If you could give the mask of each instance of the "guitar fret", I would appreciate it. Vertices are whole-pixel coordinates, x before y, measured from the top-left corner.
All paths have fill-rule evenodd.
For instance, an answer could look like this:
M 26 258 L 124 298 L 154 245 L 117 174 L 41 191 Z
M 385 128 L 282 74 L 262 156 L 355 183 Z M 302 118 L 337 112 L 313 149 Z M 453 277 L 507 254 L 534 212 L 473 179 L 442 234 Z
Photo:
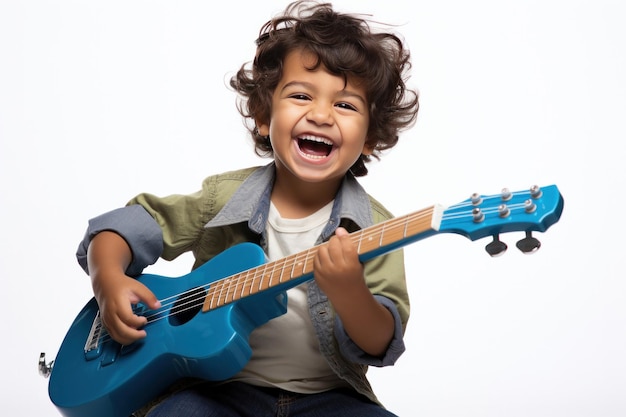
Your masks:
M 213 291 L 213 295 L 212 299 L 215 300 L 215 307 L 218 307 L 222 305 L 220 302 L 221 288 L 222 290 L 223 281 L 219 280 L 221 281 L 216 282 Z
M 234 285 L 232 285 L 232 294 L 229 301 L 233 302 L 238 299 L 241 298 L 241 294 L 239 290 L 240 287 L 243 286 L 241 282 L 241 274 L 237 274 L 233 277 L 233 281 Z M 229 290 L 229 294 L 231 293 Z
M 269 274 L 268 271 L 268 266 L 274 265 L 272 264 L 274 263 L 268 264 L 270 263 L 266 264 L 265 265 L 263 269 L 262 279 L 264 283 L 263 287 L 263 291 L 271 287 L 271 280 L 272 276 L 271 271 Z
M 384 235 L 385 225 L 387 223 L 383 223 L 381 227 L 380 235 L 379 246 L 380 247 L 382 247 L 383 243 L 383 239 Z
M 403 238 L 406 238 L 407 236 L 407 230 L 409 223 L 408 216 L 403 216 L 404 220 L 404 223 Z
M 226 279 L 224 279 L 219 281 L 219 285 L 216 287 L 217 293 L 217 306 L 221 306 L 224 305 L 223 300 L 224 294 L 223 296 L 225 284 Z
M 283 276 L 286 263 L 287 263 L 287 259 L 285 258 L 283 258 L 280 262 L 280 267 L 278 267 L 279 271 L 278 280 L 277 284 L 279 284 L 283 283 Z M 276 264 L 278 265 L 279 263 L 277 262 Z
M 232 278 L 233 277 L 224 279 L 220 293 L 221 301 L 221 305 L 223 305 L 227 304 L 231 293 Z
M 239 274 L 239 276 L 243 279 L 241 289 L 240 298 L 244 298 L 245 296 L 250 294 L 251 287 L 250 282 L 247 278 L 243 277 L 248 275 L 246 274 Z
M 309 252 L 308 250 L 304 256 L 304 260 L 302 263 L 302 270 L 300 271 L 300 275 L 303 275 L 306 270 L 307 262 L 309 259 Z
M 227 278 L 221 281 L 222 284 L 219 292 L 219 296 L 218 300 L 220 305 L 225 305 L 227 302 L 228 297 L 230 292 L 229 290 L 230 286 L 231 278 Z
M 275 263 L 273 262 L 271 263 L 266 265 L 266 267 L 264 270 L 264 277 L 266 280 L 267 284 L 265 288 L 266 289 L 270 288 L 275 285 L 273 284 L 275 269 Z M 267 268 L 270 267 L 272 268 Z
M 259 271 L 259 292 L 263 291 L 267 289 L 267 284 L 264 282 L 266 282 L 267 276 L 265 272 L 267 268 L 267 264 L 264 265 L 264 266 L 258 269 Z
M 215 290 L 213 286 L 211 286 L 209 292 L 211 294 L 208 308 L 211 309 L 215 308 L 216 307 L 214 302 L 215 294 Z M 206 302 L 205 300 L 205 304 L 206 306 Z
M 282 259 L 278 261 L 273 263 L 274 265 L 272 269 L 272 277 L 270 285 L 273 286 L 279 285 L 282 281 L 282 269 L 285 261 L 286 260 Z
M 287 259 L 283 259 L 283 260 L 282 264 L 280 268 L 280 273 L 278 281 L 280 283 L 284 282 L 283 281 L 283 275 L 285 271 L 285 266 L 287 262 Z
M 270 264 L 265 264 L 263 268 L 262 269 L 259 292 L 265 290 L 269 288 L 271 283 L 271 274 L 269 278 L 268 279 L 267 269 Z
M 253 294 L 254 288 L 255 283 L 254 276 L 250 276 L 252 271 L 247 271 L 245 275 L 245 281 L 248 286 L 248 290 L 246 292 L 246 296 Z
M 381 241 L 380 246 L 382 247 L 386 244 L 392 243 L 399 240 L 400 238 L 404 237 L 402 233 L 400 228 L 401 224 L 398 224 L 398 220 L 389 223 L 389 227 L 385 229 L 387 239 L 383 239 L 383 236 L 381 236 Z
M 295 255 L 291 255 L 289 258 L 289 262 L 290 270 L 288 271 L 287 278 L 288 281 L 291 281 L 295 275 L 295 269 L 297 261 L 297 254 Z
M 377 246 L 375 242 L 374 236 L 373 234 L 369 234 L 365 240 L 362 240 L 361 248 L 359 252 L 360 254 L 369 252 L 375 248 Z
M 226 303 L 230 303 L 235 301 L 235 297 L 238 291 L 239 282 L 238 275 L 234 275 L 230 279 L 227 298 Z
M 311 251 L 310 249 L 306 251 L 306 253 L 302 267 L 301 275 L 305 274 L 307 271 L 308 273 L 307 268 L 308 264 L 307 263 L 309 259 L 310 251 Z
M 262 276 L 259 277 L 258 272 L 259 272 L 259 268 L 255 268 L 254 272 L 253 281 L 254 282 L 256 282 L 258 278 L 258 285 L 253 286 L 255 287 L 253 294 L 254 293 L 256 293 L 262 290 Z
M 426 230 L 430 229 L 431 218 L 425 218 L 422 216 L 410 222 L 407 226 L 407 235 L 409 236 L 416 235 Z
M 306 260 L 306 254 L 303 254 L 303 259 L 301 259 L 299 260 L 297 265 L 298 267 L 297 274 L 294 276 L 299 276 L 303 274 L 305 269 L 304 268 Z

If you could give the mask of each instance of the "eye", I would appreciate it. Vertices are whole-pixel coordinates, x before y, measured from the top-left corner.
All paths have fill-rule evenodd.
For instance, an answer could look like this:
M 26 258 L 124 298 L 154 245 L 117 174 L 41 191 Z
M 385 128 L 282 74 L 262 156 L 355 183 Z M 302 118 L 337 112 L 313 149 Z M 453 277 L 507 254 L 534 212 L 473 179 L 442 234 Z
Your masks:
M 297 100 L 310 100 L 310 98 L 308 95 L 301 93 L 296 93 L 288 96 L 290 98 Z
M 336 107 L 353 111 L 358 111 L 358 108 L 355 106 L 349 103 L 345 102 L 341 102 L 336 104 Z

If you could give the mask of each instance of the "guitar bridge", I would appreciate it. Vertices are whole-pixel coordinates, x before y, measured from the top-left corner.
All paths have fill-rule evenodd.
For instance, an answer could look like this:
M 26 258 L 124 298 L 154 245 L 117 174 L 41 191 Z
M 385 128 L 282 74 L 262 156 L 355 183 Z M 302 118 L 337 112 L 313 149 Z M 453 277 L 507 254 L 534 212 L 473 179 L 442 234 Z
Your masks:
M 98 311 L 95 316 L 88 336 L 85 344 L 84 349 L 85 355 L 87 360 L 94 359 L 100 355 L 101 345 L 101 339 L 102 335 L 106 332 L 102 323 L 100 316 L 100 311 Z

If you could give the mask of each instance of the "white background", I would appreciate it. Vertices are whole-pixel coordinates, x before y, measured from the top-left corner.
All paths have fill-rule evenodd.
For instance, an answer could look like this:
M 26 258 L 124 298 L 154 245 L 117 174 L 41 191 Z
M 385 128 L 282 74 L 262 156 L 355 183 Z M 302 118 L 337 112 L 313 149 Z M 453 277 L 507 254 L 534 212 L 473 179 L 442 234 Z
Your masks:
M 483 249 L 485 241 L 472 242 L 458 235 L 440 235 L 405 248 L 413 310 L 407 333 L 407 351 L 394 368 L 372 369 L 370 378 L 384 404 L 401 416 L 626 416 L 626 291 L 622 237 L 626 230 L 619 213 L 625 201 L 626 28 L 620 0 L 502 1 L 495 0 L 394 2 L 337 0 L 340 10 L 372 14 L 379 21 L 397 24 L 412 52 L 414 66 L 409 84 L 422 92 L 418 125 L 402 136 L 399 145 L 374 164 L 362 184 L 396 214 L 405 214 L 435 203 L 454 204 L 474 193 L 498 193 L 501 188 L 525 189 L 534 184 L 557 184 L 566 201 L 561 221 L 541 235 L 542 248 L 533 255 L 521 255 L 515 247 L 516 232 L 502 237 L 511 247 L 502 257 L 490 258 Z M 252 58 L 258 28 L 287 4 L 282 1 L 138 1 L 0 0 L 0 187 L 2 231 L 0 241 L 0 371 L 2 415 L 10 416 L 58 416 L 47 395 L 47 381 L 38 375 L 36 364 L 41 350 L 52 360 L 73 318 L 91 296 L 89 280 L 75 262 L 74 253 L 89 218 L 123 204 L 143 190 L 161 195 L 196 191 L 204 176 L 267 161 L 256 158 L 235 106 L 235 95 L 225 86 L 233 71 Z M 189 257 L 170 264 L 159 263 L 152 269 L 166 275 L 180 275 L 189 269 Z

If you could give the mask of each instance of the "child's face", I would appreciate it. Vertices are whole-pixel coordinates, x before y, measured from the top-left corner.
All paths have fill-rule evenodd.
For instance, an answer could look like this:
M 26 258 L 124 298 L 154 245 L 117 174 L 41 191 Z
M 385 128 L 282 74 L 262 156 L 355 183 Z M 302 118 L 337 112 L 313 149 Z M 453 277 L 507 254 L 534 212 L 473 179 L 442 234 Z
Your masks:
M 320 182 L 342 178 L 361 154 L 371 154 L 371 150 L 365 146 L 369 123 L 369 106 L 367 102 L 365 88 L 350 78 L 345 82 L 344 78 L 328 73 L 323 66 L 314 71 L 308 70 L 315 62 L 315 57 L 296 49 L 285 58 L 282 78 L 273 93 L 271 118 L 269 123 L 258 123 L 259 134 L 270 136 L 276 164 L 278 170 L 306 182 Z

